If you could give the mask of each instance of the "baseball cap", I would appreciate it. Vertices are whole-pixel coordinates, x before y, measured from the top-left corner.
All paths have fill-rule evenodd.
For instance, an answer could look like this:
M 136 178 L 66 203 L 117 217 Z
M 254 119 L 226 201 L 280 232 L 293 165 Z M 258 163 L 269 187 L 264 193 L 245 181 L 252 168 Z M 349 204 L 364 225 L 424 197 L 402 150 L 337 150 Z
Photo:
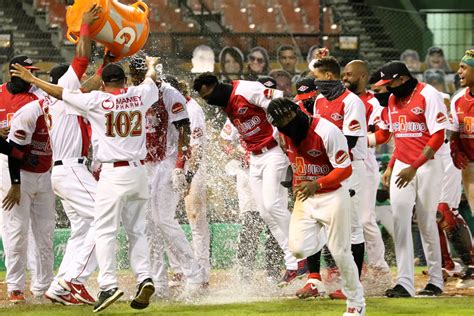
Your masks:
M 33 62 L 32 61 L 28 56 L 24 55 L 20 55 L 13 57 L 10 61 L 9 67 L 10 69 L 14 68 L 11 66 L 14 64 L 18 64 L 22 66 L 27 69 L 34 70 L 40 70 L 40 68 L 33 66 Z
M 106 65 L 103 70 L 102 73 L 102 79 L 105 83 L 112 82 L 117 82 L 122 81 L 126 78 L 125 73 L 122 67 L 118 64 L 114 63 L 109 63 L 111 64 Z
M 67 64 L 61 64 L 52 68 L 50 72 L 49 71 L 50 78 L 50 82 L 54 84 L 57 84 L 59 80 L 67 71 L 69 67 L 69 65 Z
M 314 78 L 309 77 L 305 77 L 300 79 L 296 82 L 296 86 L 297 94 L 294 100 L 301 101 L 312 98 L 312 97 L 316 96 L 316 93 L 317 89 L 315 84 L 314 83 Z
M 277 84 L 275 79 L 273 77 L 267 76 L 261 76 L 256 80 L 261 83 L 266 87 L 272 89 L 276 89 Z
M 373 85 L 378 86 L 384 85 L 399 77 L 403 75 L 406 75 L 412 77 L 412 76 L 406 65 L 403 62 L 399 61 L 392 61 L 383 65 L 379 70 L 380 79 Z

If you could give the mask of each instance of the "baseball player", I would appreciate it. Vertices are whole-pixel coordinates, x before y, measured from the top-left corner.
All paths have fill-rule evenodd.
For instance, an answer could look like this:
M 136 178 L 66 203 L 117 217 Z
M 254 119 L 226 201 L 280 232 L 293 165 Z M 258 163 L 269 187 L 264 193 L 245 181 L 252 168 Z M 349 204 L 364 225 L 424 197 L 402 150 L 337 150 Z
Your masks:
M 185 208 L 191 229 L 194 253 L 198 263 L 202 269 L 202 287 L 208 287 L 211 268 L 210 261 L 210 235 L 207 217 L 207 210 L 206 161 L 205 156 L 207 145 L 207 135 L 205 117 L 204 113 L 200 105 L 193 99 L 189 96 L 189 88 L 185 80 L 179 81 L 173 76 L 167 76 L 163 79 L 181 93 L 186 99 L 186 109 L 189 116 L 191 133 L 190 146 L 190 153 L 185 166 L 186 181 L 188 186 L 183 192 L 185 204 Z M 171 268 L 174 272 L 173 279 L 179 282 L 184 276 L 179 265 L 179 261 L 174 257 L 173 252 L 169 252 L 168 255 Z
M 451 104 L 452 128 L 451 140 L 450 145 L 453 162 L 457 169 L 462 169 L 462 177 L 465 193 L 472 211 L 474 208 L 474 135 L 474 106 L 474 50 L 468 50 L 461 60 L 458 71 L 460 79 L 461 86 L 466 87 L 453 97 Z M 474 287 L 474 264 L 472 263 L 465 272 L 457 285 L 458 288 L 470 288 Z M 465 240 L 467 241 L 467 235 Z
M 289 248 L 297 258 L 311 257 L 322 249 L 323 245 L 327 244 L 341 271 L 343 292 L 347 297 L 347 309 L 343 316 L 356 315 L 365 315 L 365 303 L 363 289 L 358 276 L 357 267 L 350 252 L 351 237 L 350 233 L 351 229 L 350 196 L 344 181 L 350 177 L 352 170 L 347 141 L 343 134 L 338 127 L 323 118 L 313 118 L 299 109 L 298 105 L 289 100 L 281 98 L 271 101 L 268 107 L 268 114 L 269 120 L 284 135 L 283 142 L 292 165 L 294 172 L 293 184 L 296 197 L 295 205 L 291 218 L 289 240 Z M 319 264 L 315 267 L 309 264 L 310 273 L 305 288 L 305 293 L 299 292 L 300 297 L 318 296 L 318 290 L 323 288 L 319 271 Z
M 375 210 L 376 200 L 376 196 L 380 180 L 379 166 L 375 156 L 375 148 L 368 148 L 364 162 L 366 169 L 365 185 L 366 189 L 361 192 L 364 194 L 360 199 L 361 214 L 361 222 L 364 233 L 365 245 L 367 250 L 369 267 L 375 274 L 376 278 L 380 278 L 384 275 L 390 279 L 390 274 L 389 267 L 384 258 L 385 250 L 380 230 L 376 222 Z M 345 66 L 342 79 L 347 89 L 354 93 L 363 101 L 366 111 L 367 130 L 372 133 L 375 132 L 376 127 L 380 120 L 380 116 L 383 109 L 380 105 L 379 101 L 375 98 L 374 94 L 366 89 L 369 78 L 369 70 L 367 62 L 360 60 L 353 60 Z
M 168 83 L 159 81 L 155 84 L 159 87 L 159 99 L 147 112 L 145 124 L 146 132 L 147 155 L 145 160 L 150 183 L 150 207 L 147 231 L 150 240 L 153 278 L 160 291 L 156 294 L 166 298 L 168 290 L 168 282 L 167 269 L 164 261 L 165 245 L 177 260 L 186 280 L 183 298 L 187 299 L 199 293 L 203 280 L 202 269 L 195 258 L 193 248 L 184 233 L 175 216 L 179 198 L 186 188 L 186 181 L 184 168 L 189 145 L 190 125 L 189 117 L 185 106 L 187 101 L 182 94 Z M 131 60 L 129 65 L 133 83 L 139 83 L 144 74 L 142 65 L 144 60 L 136 54 Z
M 303 77 L 296 82 L 296 88 L 297 94 L 294 99 L 303 111 L 306 111 L 309 115 L 313 115 L 314 105 L 315 100 L 317 96 L 317 91 L 316 87 L 314 83 L 314 78 L 310 77 Z
M 98 312 L 109 306 L 123 295 L 123 291 L 118 290 L 116 272 L 116 240 L 120 223 L 122 223 L 128 235 L 131 266 L 137 280 L 138 286 L 137 293 L 130 306 L 136 309 L 146 308 L 155 289 L 151 278 L 147 237 L 145 233 L 145 209 L 148 198 L 147 183 L 142 179 L 147 179 L 146 171 L 143 165 L 146 154 L 145 137 L 143 123 L 147 110 L 157 101 L 159 92 L 154 81 L 156 74 L 154 68 L 157 58 L 148 58 L 147 62 L 148 70 L 142 85 L 135 87 L 125 88 L 126 77 L 122 67 L 117 64 L 109 64 L 102 70 L 102 80 L 104 84 L 104 91 L 97 91 L 82 94 L 80 90 L 70 90 L 43 81 L 35 77 L 20 65 L 14 65 L 15 69 L 12 74 L 34 84 L 56 99 L 63 100 L 67 111 L 84 117 L 91 122 L 93 143 L 97 145 L 96 157 L 102 164 L 102 169 L 97 186 L 95 201 L 95 235 L 96 253 L 99 269 L 98 279 L 100 290 L 93 312 Z
M 288 163 L 288 159 L 278 145 L 276 130 L 266 119 L 266 109 L 273 98 L 283 96 L 281 91 L 267 88 L 261 83 L 241 80 L 237 80 L 229 84 L 219 82 L 216 76 L 206 72 L 197 77 L 194 81 L 193 89 L 209 104 L 217 106 L 225 112 L 234 126 L 238 129 L 247 150 L 251 152 L 250 157 L 250 185 L 260 213 L 285 254 L 286 271 L 281 284 L 285 284 L 306 273 L 303 268 L 304 260 L 299 264 L 288 248 L 288 234 L 290 214 L 287 208 L 288 197 L 285 189 L 279 183 L 285 179 Z
M 315 116 L 325 118 L 342 130 L 347 139 L 348 146 L 351 153 L 352 167 L 353 171 L 349 181 L 349 188 L 355 191 L 355 195 L 351 198 L 352 230 L 351 236 L 352 244 L 351 248 L 360 276 L 364 258 L 364 237 L 360 219 L 362 217 L 361 204 L 362 197 L 365 196 L 365 186 L 363 182 L 365 170 L 364 160 L 367 155 L 367 128 L 364 104 L 357 96 L 346 88 L 340 79 L 340 67 L 337 61 L 334 57 L 324 57 L 317 60 L 311 64 L 311 68 L 316 79 L 315 84 L 320 93 L 316 99 L 313 112 Z M 345 298 L 340 290 L 329 294 L 333 298 Z
M 392 156 L 392 162 L 383 175 L 382 180 L 385 185 L 389 185 L 392 209 L 394 218 L 394 236 L 398 275 L 395 287 L 386 291 L 387 297 L 409 297 L 415 295 L 413 261 L 413 247 L 411 231 L 412 207 L 416 204 L 416 214 L 428 265 L 429 280 L 427 285 L 417 294 L 431 296 L 440 295 L 443 290 L 443 278 L 441 268 L 441 257 L 438 234 L 436 224 L 436 207 L 441 191 L 441 182 L 442 166 L 439 158 L 434 158 L 436 152 L 443 143 L 444 139 L 444 130 L 448 125 L 446 111 L 441 95 L 432 86 L 421 83 L 412 77 L 405 64 L 397 61 L 388 63 L 380 68 L 380 79 L 375 85 L 386 85 L 388 91 L 392 93 L 389 100 L 388 106 L 390 129 L 394 136 L 395 144 L 395 150 Z M 392 172 L 396 176 L 391 177 Z
M 83 285 L 97 267 L 94 238 L 95 232 L 93 223 L 94 219 L 94 204 L 97 182 L 87 168 L 85 164 L 90 142 L 86 124 L 81 116 L 68 113 L 63 101 L 48 97 L 36 102 L 38 102 L 48 126 L 53 154 L 53 164 L 51 180 L 54 193 L 60 198 L 71 225 L 71 235 L 67 243 L 64 256 L 55 279 L 44 296 L 56 303 L 67 305 L 86 304 L 94 304 L 95 300 Z M 91 42 L 89 36 L 89 27 L 96 19 L 102 8 L 94 5 L 91 10 L 83 15 L 80 36 L 76 49 L 76 55 L 70 65 L 59 65 L 53 68 L 50 73 L 50 82 L 65 88 L 75 90 L 81 88 L 80 80 L 87 69 L 89 59 L 91 52 Z

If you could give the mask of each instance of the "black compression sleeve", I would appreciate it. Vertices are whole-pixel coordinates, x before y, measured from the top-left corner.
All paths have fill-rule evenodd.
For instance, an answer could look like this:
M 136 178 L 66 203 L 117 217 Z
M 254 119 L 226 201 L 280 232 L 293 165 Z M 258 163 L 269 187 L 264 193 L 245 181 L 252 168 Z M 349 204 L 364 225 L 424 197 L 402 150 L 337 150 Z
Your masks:
M 0 153 L 4 154 L 8 156 L 11 154 L 12 149 L 12 145 L 7 142 L 6 140 L 1 137 L 0 138 Z
M 178 130 L 181 126 L 185 125 L 189 125 L 190 123 L 190 122 L 189 118 L 187 118 L 177 121 L 172 122 Z
M 10 156 L 8 158 L 8 165 L 10 176 L 12 186 L 14 184 L 19 184 L 21 183 L 20 172 L 21 161 Z M 24 146 L 17 144 L 10 140 L 10 145 L 19 148 L 17 149 L 22 149 Z
M 354 148 L 356 144 L 359 137 L 357 136 L 351 136 L 345 135 L 349 149 L 350 149 Z

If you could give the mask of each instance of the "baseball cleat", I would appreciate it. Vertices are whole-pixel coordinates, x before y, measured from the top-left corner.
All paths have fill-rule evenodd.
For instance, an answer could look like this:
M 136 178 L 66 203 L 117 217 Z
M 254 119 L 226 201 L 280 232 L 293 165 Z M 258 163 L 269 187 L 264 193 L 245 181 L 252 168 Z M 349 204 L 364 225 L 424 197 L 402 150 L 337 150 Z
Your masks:
M 430 283 L 428 283 L 425 287 L 424 289 L 420 290 L 417 294 L 420 296 L 438 296 L 442 294 L 443 292 L 440 288 Z
M 474 288 L 474 275 L 468 275 L 464 277 L 460 279 L 459 279 L 456 285 L 456 289 L 465 289 Z
M 286 286 L 294 280 L 303 278 L 308 272 L 307 260 L 305 259 L 304 259 L 298 262 L 298 269 L 296 270 L 291 270 L 287 269 L 282 279 L 277 285 L 278 287 L 282 287 Z
M 103 310 L 112 304 L 120 298 L 120 297 L 125 293 L 117 288 L 112 288 L 112 289 L 105 291 L 101 291 L 98 296 L 98 299 L 94 307 L 93 312 L 95 313 Z
M 143 309 L 149 306 L 151 296 L 155 293 L 155 288 L 153 282 L 151 278 L 147 278 L 139 284 L 136 296 L 135 297 L 132 301 L 130 305 L 132 308 L 137 309 Z
M 323 297 L 326 291 L 324 285 L 321 281 L 321 277 L 319 273 L 311 273 L 308 277 L 308 279 L 304 287 L 300 289 L 296 292 L 296 296 L 301 299 L 304 299 L 312 297 Z
M 44 297 L 48 299 L 53 303 L 58 303 L 64 305 L 79 305 L 83 304 L 79 301 L 70 293 L 59 295 L 49 291 L 47 291 L 44 295 Z
M 65 279 L 59 279 L 58 284 L 59 282 L 60 286 L 64 288 L 65 290 L 70 291 L 74 298 L 81 302 L 86 304 L 93 305 L 95 302 L 95 300 L 90 294 L 87 290 L 84 284 L 79 283 L 75 283 L 68 281 L 63 280 Z
M 329 294 L 329 296 L 331 299 L 335 299 L 346 300 L 347 298 L 344 294 L 341 289 L 339 289 Z
M 365 307 L 347 307 L 346 312 L 342 315 L 345 316 L 364 316 L 365 314 Z
M 22 303 L 26 301 L 25 299 L 24 292 L 20 290 L 13 290 L 15 291 L 8 292 L 8 300 L 12 303 L 16 304 L 17 303 Z
M 386 290 L 385 294 L 387 297 L 394 298 L 411 297 L 410 293 L 401 285 L 398 284 L 394 287 Z

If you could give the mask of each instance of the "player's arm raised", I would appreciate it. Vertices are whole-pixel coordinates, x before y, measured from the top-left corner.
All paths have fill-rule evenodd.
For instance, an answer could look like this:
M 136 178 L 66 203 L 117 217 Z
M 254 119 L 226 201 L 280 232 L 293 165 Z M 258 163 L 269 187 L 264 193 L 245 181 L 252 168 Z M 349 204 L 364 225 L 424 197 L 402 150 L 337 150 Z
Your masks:
M 64 89 L 58 85 L 52 84 L 36 77 L 27 69 L 22 66 L 18 64 L 11 65 L 14 69 L 10 71 L 13 77 L 18 77 L 29 83 L 36 85 L 40 89 L 44 91 L 49 95 L 57 99 L 62 100 L 62 94 Z

